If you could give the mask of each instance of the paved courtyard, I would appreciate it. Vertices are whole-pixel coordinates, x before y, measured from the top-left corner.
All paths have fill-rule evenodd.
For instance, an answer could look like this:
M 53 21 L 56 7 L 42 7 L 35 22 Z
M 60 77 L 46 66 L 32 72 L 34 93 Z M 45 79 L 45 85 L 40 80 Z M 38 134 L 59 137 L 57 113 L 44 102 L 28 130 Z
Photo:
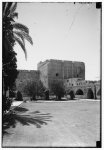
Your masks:
M 6 147 L 92 147 L 96 146 L 96 141 L 100 141 L 100 101 L 98 100 L 77 100 L 75 101 L 66 101 L 57 102 L 59 101 L 52 102 L 48 101 L 33 102 L 22 103 L 20 106 L 15 108 L 16 113 L 11 116 L 8 116 L 4 122 L 3 135 L 3 146 Z

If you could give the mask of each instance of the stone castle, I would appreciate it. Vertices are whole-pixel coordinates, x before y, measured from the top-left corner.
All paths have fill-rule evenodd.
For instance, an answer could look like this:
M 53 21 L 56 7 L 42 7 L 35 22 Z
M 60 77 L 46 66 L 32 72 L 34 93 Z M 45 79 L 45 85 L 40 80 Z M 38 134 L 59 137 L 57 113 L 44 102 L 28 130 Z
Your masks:
M 63 83 L 66 93 L 70 95 L 70 92 L 73 91 L 75 96 L 75 97 L 80 98 L 100 99 L 101 91 L 100 85 L 100 81 L 86 81 L 85 78 L 85 64 L 82 62 L 70 61 L 66 61 L 50 59 L 43 62 L 39 62 L 37 66 L 37 70 L 30 70 L 32 71 L 26 70 L 19 70 L 18 79 L 17 77 L 16 84 L 16 88 L 23 93 L 23 88 L 28 81 L 36 81 L 41 80 L 46 89 L 50 90 L 51 88 L 51 84 L 58 81 L 62 83 Z

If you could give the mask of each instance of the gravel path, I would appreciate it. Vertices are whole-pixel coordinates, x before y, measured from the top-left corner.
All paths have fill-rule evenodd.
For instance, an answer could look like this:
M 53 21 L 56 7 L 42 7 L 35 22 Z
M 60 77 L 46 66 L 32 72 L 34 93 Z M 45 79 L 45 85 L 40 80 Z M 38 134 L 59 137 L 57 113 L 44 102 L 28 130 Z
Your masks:
M 20 105 L 20 109 L 19 107 L 16 108 L 16 112 L 17 112 L 14 117 L 14 122 L 5 130 L 6 132 L 3 137 L 3 146 L 6 147 L 95 147 L 96 145 L 96 141 L 100 140 L 100 101 L 68 101 L 66 102 L 32 102 L 24 103 Z
M 11 107 L 16 106 L 18 106 L 24 102 L 22 101 L 14 101 L 11 106 Z

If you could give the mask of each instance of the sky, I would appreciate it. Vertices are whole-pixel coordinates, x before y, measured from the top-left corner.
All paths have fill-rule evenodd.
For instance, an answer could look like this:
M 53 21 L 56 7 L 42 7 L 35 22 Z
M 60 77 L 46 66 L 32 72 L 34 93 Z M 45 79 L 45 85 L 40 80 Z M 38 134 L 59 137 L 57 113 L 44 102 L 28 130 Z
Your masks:
M 37 65 L 40 61 L 44 61 L 47 59 L 54 59 L 74 61 L 80 61 L 85 63 L 85 79 L 88 80 L 99 80 L 100 78 L 100 9 L 96 9 L 96 4 L 94 3 L 87 5 L 89 4 L 69 3 L 39 3 L 33 2 L 35 3 L 18 3 L 17 9 L 16 12 L 18 12 L 18 19 L 16 19 L 16 21 L 25 25 L 29 28 L 29 33 L 32 38 L 33 42 L 33 45 L 27 42 L 26 41 L 27 59 L 26 61 L 23 51 L 19 45 L 17 43 L 14 48 L 17 53 L 17 69 L 33 70 L 37 70 Z

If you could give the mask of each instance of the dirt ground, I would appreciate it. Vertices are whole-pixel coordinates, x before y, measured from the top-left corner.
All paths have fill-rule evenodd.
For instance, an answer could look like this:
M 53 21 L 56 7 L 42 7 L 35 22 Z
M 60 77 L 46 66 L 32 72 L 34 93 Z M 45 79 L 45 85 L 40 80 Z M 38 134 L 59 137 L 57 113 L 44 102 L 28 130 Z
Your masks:
M 16 113 L 12 117 L 8 116 L 4 124 L 3 135 L 3 147 L 95 147 L 96 145 L 96 141 L 100 141 L 100 101 L 98 100 L 75 100 L 77 101 L 55 102 L 49 102 L 44 101 L 36 102 L 29 102 L 21 104 L 19 107 L 15 108 Z

